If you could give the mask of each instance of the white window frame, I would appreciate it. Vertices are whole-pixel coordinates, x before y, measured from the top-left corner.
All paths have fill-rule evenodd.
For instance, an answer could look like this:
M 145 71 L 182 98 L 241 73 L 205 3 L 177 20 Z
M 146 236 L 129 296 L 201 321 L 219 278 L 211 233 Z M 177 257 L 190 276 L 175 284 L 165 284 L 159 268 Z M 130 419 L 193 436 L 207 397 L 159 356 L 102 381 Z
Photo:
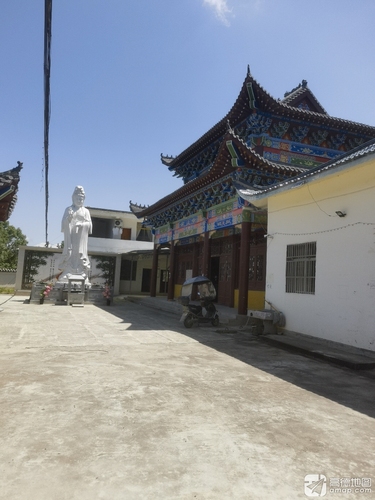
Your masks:
M 316 242 L 308 242 L 304 243 L 287 245 L 286 252 L 286 280 L 285 289 L 286 293 L 294 293 L 315 295 L 316 255 L 317 243 Z

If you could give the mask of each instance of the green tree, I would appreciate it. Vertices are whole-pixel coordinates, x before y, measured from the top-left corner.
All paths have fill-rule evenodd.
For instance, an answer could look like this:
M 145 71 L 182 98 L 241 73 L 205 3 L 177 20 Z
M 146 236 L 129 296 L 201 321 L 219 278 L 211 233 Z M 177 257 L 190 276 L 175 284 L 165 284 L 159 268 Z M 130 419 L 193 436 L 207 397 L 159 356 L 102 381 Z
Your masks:
M 27 241 L 26 236 L 22 233 L 21 229 L 15 227 L 9 224 L 6 220 L 5 222 L 0 222 L 0 268 L 17 269 L 18 254 L 18 250 L 21 245 L 27 245 Z
M 96 268 L 102 272 L 98 277 L 104 278 L 107 283 L 113 285 L 114 281 L 115 273 L 116 262 L 116 258 L 112 256 L 93 256 L 92 259 L 96 261 Z
M 35 277 L 38 273 L 40 267 L 46 265 L 48 257 L 51 255 L 53 255 L 48 252 L 28 250 L 25 253 L 24 267 L 23 272 L 22 289 L 31 289 Z

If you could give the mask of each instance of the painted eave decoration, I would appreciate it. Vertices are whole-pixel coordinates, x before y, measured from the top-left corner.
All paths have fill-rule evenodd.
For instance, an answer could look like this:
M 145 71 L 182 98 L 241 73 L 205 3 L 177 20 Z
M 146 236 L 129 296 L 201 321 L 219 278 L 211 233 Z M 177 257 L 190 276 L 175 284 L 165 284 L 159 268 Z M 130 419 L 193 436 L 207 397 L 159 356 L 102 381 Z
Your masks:
M 259 185 L 269 185 L 282 179 L 289 178 L 305 171 L 306 169 L 269 161 L 258 154 L 235 135 L 233 130 L 228 130 L 221 143 L 218 154 L 214 163 L 205 174 L 185 184 L 180 188 L 149 207 L 144 207 L 131 203 L 130 208 L 137 217 L 144 218 L 155 227 L 169 223 L 188 216 L 201 210 L 206 210 L 213 206 L 220 204 L 237 195 L 233 182 L 235 180 L 243 183 Z
M 234 183 L 238 196 L 250 203 L 260 199 L 267 198 L 278 193 L 304 184 L 314 179 L 346 168 L 350 168 L 352 162 L 366 156 L 375 155 L 375 140 L 372 140 L 363 146 L 361 146 L 335 160 L 328 162 L 322 166 L 320 166 L 305 172 L 292 178 L 268 187 L 259 186 L 251 188 L 239 182 Z

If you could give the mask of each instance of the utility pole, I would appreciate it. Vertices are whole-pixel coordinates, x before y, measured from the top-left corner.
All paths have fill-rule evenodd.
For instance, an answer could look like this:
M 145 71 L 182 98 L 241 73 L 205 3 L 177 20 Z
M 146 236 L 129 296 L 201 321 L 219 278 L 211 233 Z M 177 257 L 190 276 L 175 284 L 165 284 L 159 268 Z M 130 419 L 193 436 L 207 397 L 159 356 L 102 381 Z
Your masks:
M 44 158 L 45 180 L 45 246 L 49 247 L 48 236 L 48 215 L 49 193 L 49 181 L 48 177 L 49 173 L 49 135 L 50 113 L 50 80 L 51 58 L 51 48 L 52 14 L 52 0 L 45 0 L 45 14 L 44 37 Z

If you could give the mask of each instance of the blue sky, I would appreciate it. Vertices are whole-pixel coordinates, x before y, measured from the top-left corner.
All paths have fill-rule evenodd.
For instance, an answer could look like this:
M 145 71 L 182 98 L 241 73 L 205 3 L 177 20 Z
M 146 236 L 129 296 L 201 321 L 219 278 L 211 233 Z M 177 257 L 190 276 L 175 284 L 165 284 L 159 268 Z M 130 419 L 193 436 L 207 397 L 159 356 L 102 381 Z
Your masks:
M 160 161 L 160 154 L 177 155 L 225 116 L 238 96 L 249 64 L 254 77 L 274 98 L 281 98 L 304 79 L 317 98 L 330 115 L 375 126 L 375 31 L 373 27 L 375 4 L 372 0 L 181 0 L 53 0 L 51 79 L 49 240 L 52 245 L 61 242 L 60 222 L 65 208 L 70 202 L 75 185 L 84 185 L 87 206 L 128 211 L 130 201 L 150 205 L 181 186 L 181 180 L 174 177 Z M 32 245 L 45 242 L 44 218 L 43 79 L 44 0 L 13 0 L 2 3 L 0 22 L 0 146 L 0 172 L 15 167 L 18 160 L 23 162 L 17 204 L 9 223 L 21 228 Z

